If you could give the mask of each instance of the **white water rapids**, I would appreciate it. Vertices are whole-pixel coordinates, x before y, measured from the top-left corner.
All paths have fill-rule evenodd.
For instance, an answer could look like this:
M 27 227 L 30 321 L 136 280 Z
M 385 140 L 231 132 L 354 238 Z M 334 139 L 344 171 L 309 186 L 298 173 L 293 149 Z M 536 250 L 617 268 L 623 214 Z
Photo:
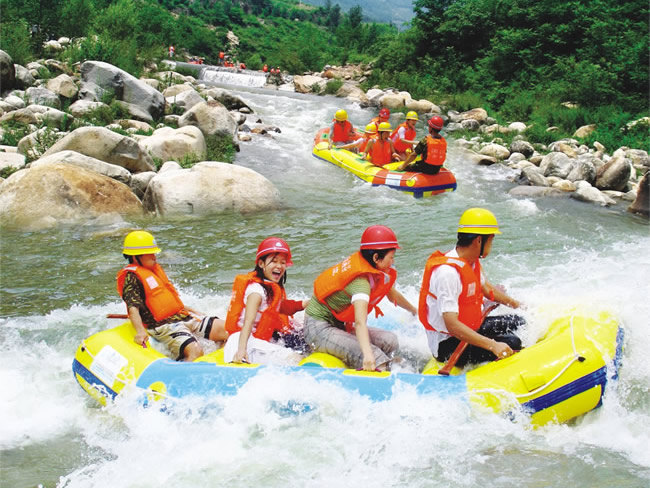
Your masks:
M 458 191 L 419 200 L 386 188 L 374 188 L 345 171 L 310 156 L 315 130 L 329 123 L 336 108 L 346 108 L 354 125 L 363 127 L 375 113 L 338 99 L 253 89 L 238 89 L 240 95 L 266 124 L 277 125 L 282 131 L 242 144 L 235 163 L 262 173 L 279 188 L 285 206 L 280 211 L 251 215 L 226 214 L 203 218 L 96 221 L 71 228 L 25 233 L 2 230 L 0 345 L 2 398 L 0 402 L 0 487 L 107 487 L 292 486 L 515 487 L 647 487 L 650 483 L 650 368 L 647 353 L 650 343 L 650 226 L 621 208 L 605 209 L 565 198 L 532 200 L 509 197 L 506 167 L 476 167 L 451 153 L 447 163 L 458 179 Z M 392 400 L 378 403 L 333 386 L 308 384 L 277 371 L 246 386 L 236 397 L 188 398 L 168 412 L 143 408 L 127 395 L 105 408 L 97 406 L 74 381 L 70 368 L 76 347 L 88 335 L 116 324 L 104 316 L 124 311 L 115 291 L 114 276 L 123 263 L 120 246 L 125 233 L 141 226 L 153 232 L 163 251 L 158 258 L 190 307 L 224 315 L 234 275 L 252 269 L 256 246 L 266 235 L 282 235 L 292 247 L 294 263 L 286 285 L 290 298 L 308 297 L 317 273 L 354 251 L 365 226 L 379 222 L 395 229 L 401 248 L 397 253 L 398 288 L 415 304 L 425 258 L 435 249 L 447 250 L 454 245 L 457 220 L 465 208 L 485 206 L 497 214 L 503 232 L 484 264 L 491 281 L 505 284 L 512 295 L 526 303 L 529 326 L 523 336 L 528 343 L 540 335 L 547 321 L 576 305 L 586 310 L 610 310 L 625 326 L 625 348 L 618 383 L 608 390 L 602 407 L 567 425 L 555 425 L 533 430 L 523 418 L 515 421 L 475 411 L 460 399 L 419 397 L 407 389 L 396 392 Z M 422 327 L 402 310 L 385 305 L 385 321 L 398 333 L 404 354 L 418 364 L 426 361 L 428 353 Z M 298 396 L 319 407 L 305 414 L 288 414 L 280 407 Z

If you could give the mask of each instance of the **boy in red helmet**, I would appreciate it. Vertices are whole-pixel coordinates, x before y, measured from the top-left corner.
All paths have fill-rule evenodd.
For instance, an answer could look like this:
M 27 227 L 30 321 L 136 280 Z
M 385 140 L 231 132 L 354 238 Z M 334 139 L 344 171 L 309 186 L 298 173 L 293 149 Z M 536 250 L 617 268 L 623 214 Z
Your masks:
M 440 134 L 444 124 L 442 117 L 438 116 L 433 116 L 428 122 L 429 134 L 419 142 L 413 151 L 402 165 L 396 169 L 399 171 L 406 171 L 419 172 L 432 175 L 438 174 L 446 159 L 447 146 L 447 142 Z M 419 155 L 421 159 L 412 164 L 412 161 Z

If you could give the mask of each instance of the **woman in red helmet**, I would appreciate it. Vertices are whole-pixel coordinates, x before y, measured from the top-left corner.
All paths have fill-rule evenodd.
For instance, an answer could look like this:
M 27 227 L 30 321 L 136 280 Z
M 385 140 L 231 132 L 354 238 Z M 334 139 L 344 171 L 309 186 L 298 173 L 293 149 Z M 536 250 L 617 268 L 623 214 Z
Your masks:
M 285 347 L 285 344 L 300 349 L 289 316 L 305 308 L 309 300 L 287 300 L 284 288 L 287 276 L 286 269 L 292 265 L 290 248 L 284 240 L 276 237 L 270 237 L 263 240 L 258 247 L 255 269 L 249 273 L 236 276 L 233 286 L 233 291 L 227 315 L 225 328 L 231 334 L 224 348 L 224 361 L 229 362 L 270 362 L 275 359 L 285 362 L 297 362 L 300 358 L 293 350 Z
M 377 305 L 385 297 L 415 315 L 417 310 L 394 286 L 397 274 L 393 266 L 395 252 L 399 247 L 395 234 L 390 228 L 382 225 L 374 225 L 367 228 L 362 235 L 360 250 L 341 262 L 323 272 L 314 282 L 314 294 L 305 311 L 304 333 L 306 342 L 317 352 L 324 352 L 340 358 L 351 368 L 362 368 L 369 371 L 377 369 L 385 370 L 398 347 L 397 336 L 391 332 L 366 326 L 368 314 L 374 309 L 377 316 L 382 314 Z
M 447 149 L 447 142 L 440 134 L 444 124 L 442 117 L 438 116 L 433 116 L 428 122 L 429 134 L 417 144 L 414 150 L 397 170 L 401 171 L 405 170 L 433 175 L 437 174 L 440 170 L 445 162 Z M 420 154 L 421 159 L 412 164 L 412 161 Z

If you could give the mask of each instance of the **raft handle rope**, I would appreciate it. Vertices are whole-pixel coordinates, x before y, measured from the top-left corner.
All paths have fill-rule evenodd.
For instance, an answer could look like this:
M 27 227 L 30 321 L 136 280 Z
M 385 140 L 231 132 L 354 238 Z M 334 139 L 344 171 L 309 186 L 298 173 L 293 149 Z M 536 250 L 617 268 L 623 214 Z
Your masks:
M 584 362 L 586 358 L 578 354 L 575 343 L 574 326 L 573 322 L 574 318 L 574 315 L 571 315 L 569 323 L 570 325 L 572 349 L 573 349 L 573 358 L 550 380 L 543 385 L 530 392 L 521 394 L 514 394 L 515 398 L 523 398 L 534 395 L 542 391 L 548 387 L 560 378 L 573 363 L 578 362 Z
M 96 356 L 91 353 L 86 344 L 86 340 L 82 340 L 80 347 L 81 351 L 85 353 L 93 359 L 93 361 L 96 360 Z M 149 394 L 158 395 L 167 399 L 171 398 L 165 393 L 149 388 L 139 388 L 145 391 Z M 118 373 L 115 377 L 115 381 L 120 383 L 124 386 L 128 386 L 130 383 L 126 380 L 120 378 L 119 375 L 122 373 Z M 99 387 L 92 385 L 92 387 L 101 392 Z

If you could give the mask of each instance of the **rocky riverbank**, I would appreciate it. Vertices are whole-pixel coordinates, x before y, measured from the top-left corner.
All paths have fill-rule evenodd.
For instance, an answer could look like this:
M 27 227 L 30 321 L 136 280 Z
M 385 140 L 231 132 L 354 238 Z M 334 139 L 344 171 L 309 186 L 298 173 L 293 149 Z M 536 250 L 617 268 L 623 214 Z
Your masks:
M 90 219 L 119 219 L 123 216 L 151 212 L 161 215 L 201 215 L 229 210 L 252 212 L 276 208 L 281 204 L 278 189 L 262 175 L 242 167 L 210 159 L 213 146 L 224 139 L 238 150 L 238 143 L 281 130 L 264 124 L 236 93 L 204 85 L 195 78 L 154 66 L 141 80 L 105 62 L 88 61 L 73 67 L 52 59 L 16 66 L 7 54 L 0 51 L 2 95 L 0 102 L 0 135 L 5 144 L 0 147 L 0 173 L 8 177 L 0 181 L 0 224 L 28 230 Z M 502 128 L 482 108 L 460 113 L 444 109 L 428 100 L 413 100 L 406 91 L 372 89 L 365 92 L 358 86 L 369 70 L 368 66 L 326 67 L 322 72 L 284 78 L 278 89 L 305 92 L 322 91 L 332 79 L 341 85 L 336 95 L 369 107 L 385 107 L 393 110 L 392 123 L 399 123 L 404 110 L 415 110 L 423 120 L 437 113 L 447 118 L 446 133 L 466 159 L 480 165 L 505 164 L 514 170 L 512 194 L 529 197 L 570 193 L 573 198 L 608 206 L 618 201 L 631 201 L 630 210 L 648 216 L 648 174 L 650 162 L 646 151 L 621 147 L 610 154 L 597 142 L 592 149 L 579 143 L 580 135 L 544 147 L 524 139 L 525 124 L 516 122 Z M 500 136 L 510 132 L 518 133 L 508 146 L 503 143 Z M 454 131 L 476 132 L 476 137 L 454 138 Z

